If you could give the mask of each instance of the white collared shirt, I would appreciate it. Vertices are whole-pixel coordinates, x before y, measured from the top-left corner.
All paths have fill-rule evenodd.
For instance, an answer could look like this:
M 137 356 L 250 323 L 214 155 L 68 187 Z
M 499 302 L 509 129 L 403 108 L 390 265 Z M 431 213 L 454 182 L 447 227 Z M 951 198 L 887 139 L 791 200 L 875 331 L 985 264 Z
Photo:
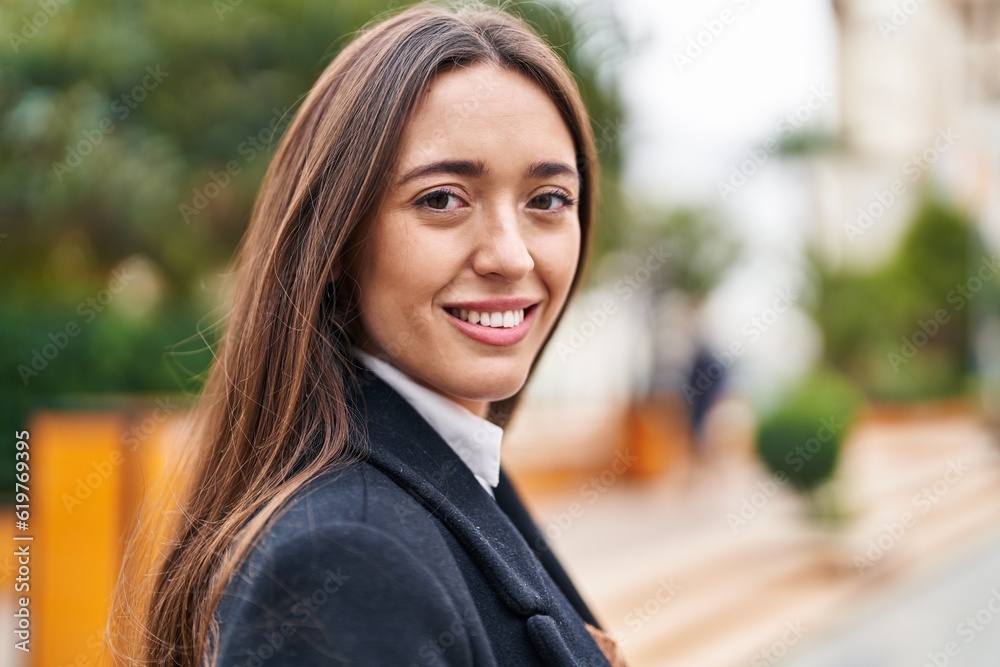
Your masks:
M 492 496 L 499 481 L 500 457 L 503 429 L 495 424 L 473 413 L 465 407 L 426 387 L 419 384 L 408 375 L 389 363 L 355 347 L 354 354 L 371 370 L 396 391 L 426 420 L 467 466 L 487 492 Z

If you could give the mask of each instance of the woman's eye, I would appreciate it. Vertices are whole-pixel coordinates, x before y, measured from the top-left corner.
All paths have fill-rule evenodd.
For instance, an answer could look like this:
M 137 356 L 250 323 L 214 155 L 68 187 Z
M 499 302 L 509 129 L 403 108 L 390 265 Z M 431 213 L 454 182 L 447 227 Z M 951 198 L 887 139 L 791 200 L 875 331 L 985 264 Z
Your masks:
M 452 210 L 461 206 L 461 200 L 453 194 L 447 191 L 439 190 L 427 194 L 417 200 L 416 204 L 421 205 L 434 210 Z
M 566 207 L 572 205 L 573 201 L 567 196 L 563 194 L 553 192 L 539 195 L 533 198 L 530 203 L 532 208 L 536 208 L 548 211 L 556 211 Z

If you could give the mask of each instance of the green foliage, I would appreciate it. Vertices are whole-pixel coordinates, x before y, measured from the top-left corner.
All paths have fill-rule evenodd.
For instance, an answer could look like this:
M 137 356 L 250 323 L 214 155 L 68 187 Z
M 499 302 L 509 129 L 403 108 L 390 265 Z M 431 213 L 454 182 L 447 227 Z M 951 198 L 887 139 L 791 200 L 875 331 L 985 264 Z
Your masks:
M 842 137 L 824 132 L 804 129 L 782 138 L 776 152 L 783 157 L 807 157 L 839 150 L 842 148 Z
M 13 485 L 14 433 L 28 427 L 29 413 L 40 408 L 79 408 L 120 405 L 127 395 L 197 394 L 210 361 L 215 332 L 191 333 L 205 328 L 191 305 L 163 307 L 154 315 L 137 319 L 120 309 L 103 311 L 9 302 L 0 306 L 0 318 L 4 322 L 0 355 L 0 367 L 7 369 L 0 395 L 0 457 L 6 466 L 0 485 L 0 502 L 11 496 Z
M 783 477 L 797 490 L 811 493 L 832 477 L 837 467 L 845 433 L 862 402 L 862 394 L 855 384 L 843 376 L 831 371 L 818 371 L 801 382 L 777 408 L 763 418 L 759 426 L 757 438 L 757 450 L 761 459 L 772 472 Z
M 93 0 L 64 6 L 0 68 L 0 111 L 5 129 L 0 140 L 0 207 L 9 243 L 20 249 L 3 257 L 13 281 L 4 287 L 49 296 L 62 290 L 44 279 L 44 263 L 61 240 L 82 249 L 88 271 L 105 275 L 124 258 L 137 252 L 155 261 L 173 289 L 183 296 L 198 288 L 200 278 L 226 263 L 239 239 L 274 145 L 297 105 L 330 59 L 366 23 L 405 2 L 355 2 L 334 4 L 312 0 L 259 3 L 189 0 L 138 3 L 121 0 Z M 599 138 L 605 220 L 599 227 L 598 250 L 614 245 L 619 214 L 615 183 L 620 172 L 622 108 L 615 90 L 598 82 L 598 66 L 578 49 L 582 39 L 566 10 L 535 2 L 508 2 L 504 5 L 527 18 L 562 53 L 576 76 Z M 16 26 L 39 9 L 37 3 L 26 0 L 0 7 L 3 25 Z M 239 173 L 225 173 L 232 162 Z
M 79 395 L 195 392 L 210 358 L 211 335 L 201 333 L 219 318 L 212 309 L 229 260 L 245 228 L 256 193 L 274 147 L 299 103 L 325 66 L 364 24 L 410 3 L 393 0 L 332 3 L 320 0 L 286 0 L 281 2 L 88 0 L 84 3 L 52 3 L 55 13 L 42 13 L 36 0 L 16 0 L 0 5 L 6 53 L 0 72 L 0 313 L 0 395 L 5 400 L 0 408 L 0 493 L 12 483 L 10 433 L 24 427 L 32 408 Z M 502 4 L 530 21 L 561 53 L 574 73 L 595 124 L 602 172 L 603 217 L 594 249 L 599 253 L 617 245 L 623 216 L 616 186 L 621 160 L 622 105 L 599 57 L 583 53 L 598 28 L 614 43 L 613 23 L 581 27 L 562 6 L 516 1 Z M 155 287 L 131 288 L 91 320 L 80 314 L 80 304 L 107 288 L 114 270 L 137 258 L 148 265 Z M 23 367 L 73 321 L 81 328 L 37 376 L 22 377 Z
M 929 198 L 920 206 L 894 257 L 882 267 L 866 272 L 834 271 L 817 264 L 817 294 L 814 315 L 825 337 L 825 361 L 859 382 L 873 397 L 886 400 L 917 400 L 955 395 L 964 391 L 971 363 L 970 326 L 970 300 L 962 293 L 980 261 L 972 262 L 970 241 L 972 230 L 967 214 L 944 202 Z
M 690 208 L 684 208 L 671 211 L 657 212 L 655 218 L 647 224 L 637 225 L 646 233 L 636 241 L 636 247 L 645 248 L 664 245 L 669 253 L 669 261 L 658 277 L 664 287 L 674 288 L 697 299 L 706 296 L 718 283 L 739 254 L 741 247 L 721 218 L 710 210 Z

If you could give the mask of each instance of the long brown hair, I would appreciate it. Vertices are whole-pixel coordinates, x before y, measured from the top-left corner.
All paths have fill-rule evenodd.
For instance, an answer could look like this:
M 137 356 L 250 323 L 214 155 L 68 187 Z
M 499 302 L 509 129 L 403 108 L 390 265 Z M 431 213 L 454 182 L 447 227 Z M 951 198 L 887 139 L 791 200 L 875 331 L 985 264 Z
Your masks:
M 594 143 L 588 118 L 571 74 L 556 54 L 517 17 L 479 4 L 450 9 L 422 3 L 365 30 L 329 64 L 297 111 L 279 145 L 263 183 L 236 260 L 238 274 L 233 303 L 197 412 L 193 457 L 185 494 L 143 588 L 122 584 L 117 597 L 112 646 L 117 655 L 137 664 L 194 666 L 212 654 L 213 614 L 226 582 L 264 527 L 274 519 L 287 499 L 320 473 L 344 466 L 363 455 L 354 437 L 364 426 L 359 416 L 350 413 L 347 399 L 356 378 L 350 370 L 349 351 L 363 337 L 356 311 L 356 283 L 340 272 L 361 242 L 388 186 L 404 127 L 435 75 L 457 66 L 488 62 L 525 75 L 549 94 L 573 136 L 581 179 L 579 210 L 582 246 L 570 298 L 580 283 L 591 241 L 596 179 Z M 488 418 L 501 426 L 510 419 L 521 393 L 490 405 Z M 126 565 L 135 569 L 139 556 L 130 555 Z

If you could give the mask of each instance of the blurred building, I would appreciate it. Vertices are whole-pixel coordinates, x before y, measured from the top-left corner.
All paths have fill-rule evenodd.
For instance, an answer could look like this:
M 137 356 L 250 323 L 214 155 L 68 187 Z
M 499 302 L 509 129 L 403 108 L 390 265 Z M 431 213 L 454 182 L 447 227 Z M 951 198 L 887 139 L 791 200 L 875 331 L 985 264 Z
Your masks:
M 996 177 L 1000 171 L 1000 115 L 996 114 L 1000 93 L 1000 2 L 989 0 L 833 0 L 839 36 L 840 119 L 843 149 L 816 162 L 813 169 L 819 228 L 819 246 L 833 261 L 862 265 L 875 264 L 891 250 L 911 216 L 921 191 L 914 185 L 925 177 L 969 207 L 996 248 L 1000 243 L 1000 191 Z
M 989 0 L 833 0 L 840 44 L 839 63 L 841 150 L 816 160 L 812 166 L 817 225 L 816 246 L 834 263 L 863 267 L 877 263 L 894 249 L 922 194 L 918 183 L 927 178 L 933 187 L 963 205 L 972 214 L 987 255 L 1000 249 L 1000 1 Z M 974 346 L 983 382 L 985 407 L 994 412 L 1000 400 L 1000 316 L 990 307 L 980 307 L 974 315 Z

